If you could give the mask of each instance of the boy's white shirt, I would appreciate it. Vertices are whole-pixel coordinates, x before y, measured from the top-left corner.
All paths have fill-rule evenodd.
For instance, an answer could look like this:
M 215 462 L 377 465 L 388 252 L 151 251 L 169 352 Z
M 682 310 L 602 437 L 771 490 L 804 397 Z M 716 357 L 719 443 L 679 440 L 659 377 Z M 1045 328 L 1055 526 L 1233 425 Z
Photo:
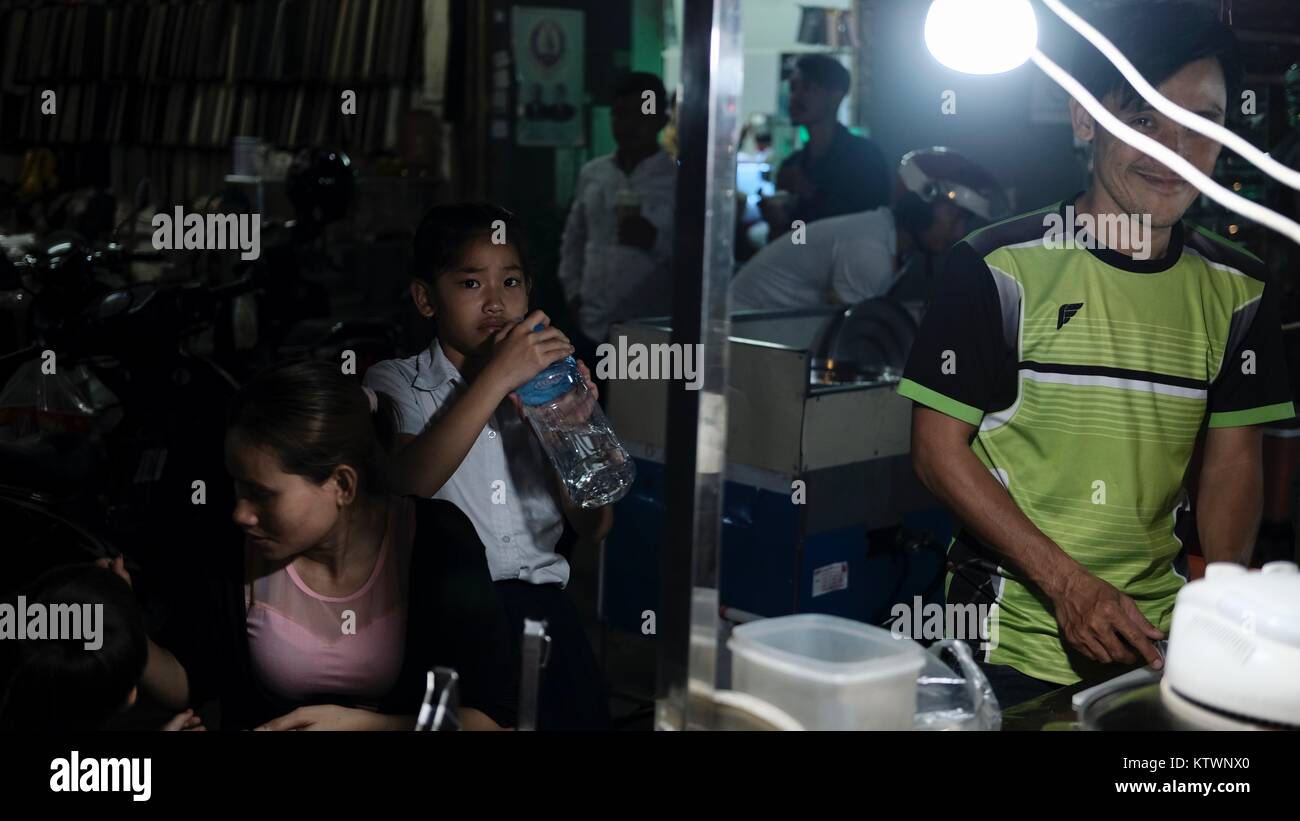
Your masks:
M 558 583 L 567 586 L 570 570 L 567 560 L 554 551 L 563 531 L 563 513 L 546 484 L 550 464 L 533 434 L 508 400 L 501 403 L 450 480 L 432 497 L 453 502 L 469 517 L 485 547 L 493 581 L 520 580 L 536 584 Z M 366 386 L 390 395 L 399 411 L 399 432 L 418 436 L 431 421 L 439 417 L 468 386 L 465 379 L 448 359 L 436 339 L 417 356 L 380 362 L 368 369 L 363 381 Z

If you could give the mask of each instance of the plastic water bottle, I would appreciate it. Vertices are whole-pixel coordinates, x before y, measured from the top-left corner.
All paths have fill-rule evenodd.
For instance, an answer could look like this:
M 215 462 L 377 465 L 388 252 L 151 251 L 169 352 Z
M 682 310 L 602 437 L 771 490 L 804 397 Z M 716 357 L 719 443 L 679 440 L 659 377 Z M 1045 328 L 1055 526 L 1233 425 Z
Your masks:
M 635 479 L 635 465 L 617 437 L 578 369 L 575 358 L 569 356 L 551 365 L 517 390 L 525 413 L 544 449 L 565 485 L 570 501 L 583 508 L 596 508 L 615 502 L 627 493 Z

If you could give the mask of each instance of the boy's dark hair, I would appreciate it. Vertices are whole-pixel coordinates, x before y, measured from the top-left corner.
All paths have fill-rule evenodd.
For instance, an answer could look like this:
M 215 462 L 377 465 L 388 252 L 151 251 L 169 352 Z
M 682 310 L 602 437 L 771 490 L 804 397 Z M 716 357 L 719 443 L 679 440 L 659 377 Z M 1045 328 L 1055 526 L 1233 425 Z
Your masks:
M 614 87 L 613 96 L 615 100 L 634 94 L 639 100 L 644 91 L 648 90 L 653 92 L 657 112 L 666 114 L 669 109 L 666 90 L 661 78 L 654 74 L 646 72 L 627 72 L 619 78 Z
M 825 55 L 812 54 L 800 57 L 796 63 L 796 68 L 803 80 L 832 92 L 847 92 L 850 86 L 851 80 L 848 70 L 837 60 Z
M 1209 57 L 1217 58 L 1223 71 L 1229 103 L 1236 98 L 1243 76 L 1241 56 L 1234 32 L 1206 9 L 1183 0 L 1153 3 L 1148 0 L 1118 6 L 1090 21 L 1095 28 L 1115 45 L 1151 85 L 1156 87 L 1190 63 Z M 1120 90 L 1119 107 L 1125 108 L 1138 101 L 1139 96 L 1109 60 L 1088 41 L 1080 39 L 1074 61 L 1073 75 L 1100 101 L 1113 91 Z
M 431 283 L 440 275 L 459 263 L 467 246 L 474 240 L 494 235 L 494 223 L 500 221 L 504 226 L 505 241 L 516 249 L 524 274 L 525 286 L 531 288 L 532 280 L 526 252 L 524 230 L 518 218 L 510 211 L 494 204 L 469 202 L 434 206 L 422 218 L 413 238 L 413 272 L 417 278 Z
M 291 360 L 270 366 L 253 377 L 235 397 L 228 427 L 243 440 L 266 448 L 276 455 L 284 472 L 300 475 L 317 484 L 324 483 L 339 465 L 348 464 L 358 472 L 358 493 L 375 495 L 386 492 L 384 456 L 394 442 L 397 425 L 395 406 L 389 396 L 377 391 L 378 407 L 372 414 L 368 396 L 357 378 L 342 374 L 337 364 L 312 360 Z
M 14 646 L 3 649 L 12 655 L 12 671 L 0 700 L 0 731 L 79 732 L 99 729 L 121 709 L 142 676 L 147 658 L 147 637 L 145 621 L 129 586 L 110 569 L 86 564 L 57 567 L 41 575 L 22 593 L 28 605 L 103 605 L 103 617 L 100 627 L 101 646 L 93 651 L 85 647 L 86 639 L 30 639 L 2 643 Z M 16 596 L 8 602 L 16 606 Z

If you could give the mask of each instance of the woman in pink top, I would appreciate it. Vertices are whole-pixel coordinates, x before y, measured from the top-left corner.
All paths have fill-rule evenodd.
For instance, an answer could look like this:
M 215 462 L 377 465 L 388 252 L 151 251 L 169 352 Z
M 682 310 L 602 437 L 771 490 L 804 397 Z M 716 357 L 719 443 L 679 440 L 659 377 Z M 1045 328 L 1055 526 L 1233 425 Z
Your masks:
M 456 668 L 461 678 L 462 727 L 493 730 L 514 723 L 515 673 L 506 616 L 493 589 L 482 546 L 469 520 L 450 502 L 391 496 L 383 486 L 383 459 L 393 426 L 391 403 L 326 362 L 296 362 L 275 366 L 254 378 L 239 394 L 226 437 L 227 466 L 235 481 L 237 502 L 232 517 L 245 534 L 243 550 L 216 570 L 212 598 L 199 606 L 210 616 L 174 654 L 152 642 L 142 686 L 164 704 L 181 708 L 215 694 L 222 700 L 222 726 L 264 729 L 412 729 L 423 692 L 426 671 L 439 664 Z

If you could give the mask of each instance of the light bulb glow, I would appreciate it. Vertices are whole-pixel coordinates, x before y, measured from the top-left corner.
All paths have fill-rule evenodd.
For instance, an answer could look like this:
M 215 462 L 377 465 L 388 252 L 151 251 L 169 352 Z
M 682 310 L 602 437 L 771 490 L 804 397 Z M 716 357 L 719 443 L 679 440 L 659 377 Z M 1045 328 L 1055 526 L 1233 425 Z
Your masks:
M 924 33 L 926 45 L 935 59 L 947 67 L 964 73 L 981 75 L 998 74 L 1014 69 L 1028 60 L 1036 47 L 1038 34 L 1036 20 L 1029 0 L 934 0 L 927 14 Z

